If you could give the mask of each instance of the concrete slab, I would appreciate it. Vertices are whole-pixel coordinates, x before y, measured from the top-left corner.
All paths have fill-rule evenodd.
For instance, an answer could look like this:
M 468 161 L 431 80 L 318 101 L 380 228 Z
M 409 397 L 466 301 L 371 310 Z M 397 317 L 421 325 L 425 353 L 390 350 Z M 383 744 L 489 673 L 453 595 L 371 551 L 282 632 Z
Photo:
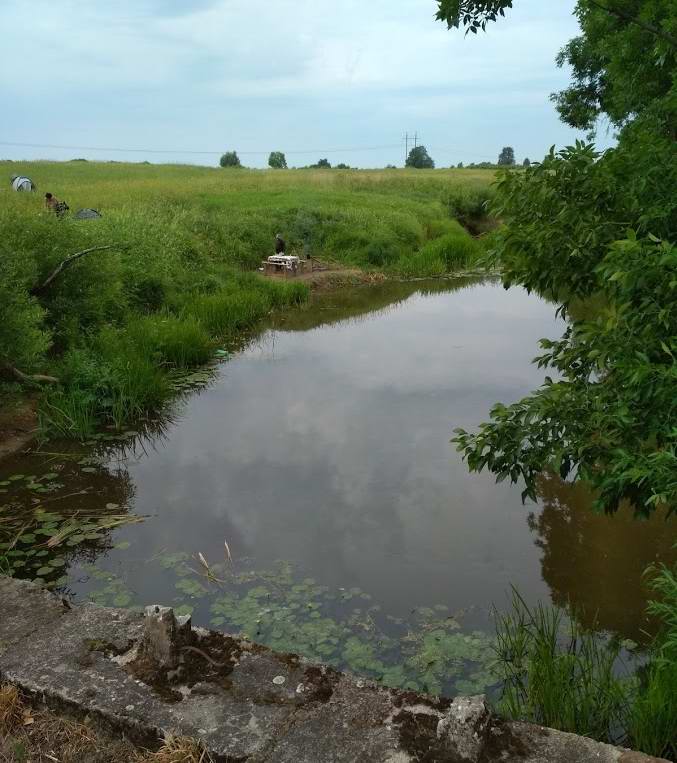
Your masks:
M 495 760 L 534 763 L 647 763 L 652 759 L 575 736 L 525 724 L 505 723 L 490 716 L 481 698 L 464 698 L 454 701 L 389 690 L 290 655 L 278 654 L 248 641 L 196 628 L 178 648 L 178 658 L 161 665 L 151 657 L 142 613 L 84 605 L 71 608 L 33 584 L 0 578 L 0 680 L 13 682 L 36 701 L 54 710 L 90 720 L 146 746 L 157 746 L 166 732 L 199 738 L 217 760 L 257 763 L 408 763 L 413 760 L 434 763 L 484 763 Z

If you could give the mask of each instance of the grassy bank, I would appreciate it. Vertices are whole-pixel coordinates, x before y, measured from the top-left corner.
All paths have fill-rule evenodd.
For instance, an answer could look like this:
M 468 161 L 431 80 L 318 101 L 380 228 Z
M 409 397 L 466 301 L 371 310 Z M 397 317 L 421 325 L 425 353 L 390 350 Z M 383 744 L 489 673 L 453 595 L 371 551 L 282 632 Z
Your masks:
M 467 231 L 480 223 L 492 173 L 392 171 L 372 172 L 300 171 L 265 172 L 191 167 L 72 162 L 60 163 L 0 164 L 4 171 L 29 175 L 39 187 L 37 194 L 16 194 L 7 187 L 0 191 L 0 361 L 6 379 L 10 366 L 23 372 L 47 374 L 60 380 L 41 398 L 40 419 L 44 429 L 66 436 L 84 436 L 100 425 L 119 427 L 158 408 L 172 392 L 172 375 L 200 365 L 271 311 L 306 301 L 309 291 L 303 284 L 266 281 L 255 273 L 262 259 L 271 252 L 274 235 L 280 231 L 293 251 L 340 265 L 408 277 L 437 275 L 474 266 L 484 249 Z M 43 197 L 47 190 L 70 205 L 71 215 L 59 220 L 43 208 Z M 45 286 L 54 269 L 71 254 L 103 246 L 77 260 Z M 84 207 L 97 208 L 104 217 L 96 220 L 75 220 L 71 212 Z

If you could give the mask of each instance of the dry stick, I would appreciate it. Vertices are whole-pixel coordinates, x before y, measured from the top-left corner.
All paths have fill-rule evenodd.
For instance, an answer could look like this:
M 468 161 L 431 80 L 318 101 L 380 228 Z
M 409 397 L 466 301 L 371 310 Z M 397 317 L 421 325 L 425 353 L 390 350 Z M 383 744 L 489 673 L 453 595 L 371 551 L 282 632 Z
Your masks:
M 101 245 L 86 249 L 71 255 L 59 264 L 55 270 L 51 274 L 42 284 L 33 288 L 31 292 L 33 295 L 37 295 L 45 291 L 58 276 L 76 260 L 92 252 L 108 250 L 121 247 L 114 245 Z
M 206 660 L 213 666 L 217 668 L 222 668 L 227 667 L 231 664 L 229 661 L 223 662 L 218 662 L 212 659 L 210 656 L 200 649 L 192 646 L 185 646 L 181 648 L 184 651 L 189 651 L 198 654 Z
M 44 383 L 53 384 L 58 384 L 59 380 L 55 377 L 38 374 L 34 375 L 26 374 L 15 367 L 8 363 L 3 363 L 0 367 L 4 371 L 22 383 L 39 385 Z

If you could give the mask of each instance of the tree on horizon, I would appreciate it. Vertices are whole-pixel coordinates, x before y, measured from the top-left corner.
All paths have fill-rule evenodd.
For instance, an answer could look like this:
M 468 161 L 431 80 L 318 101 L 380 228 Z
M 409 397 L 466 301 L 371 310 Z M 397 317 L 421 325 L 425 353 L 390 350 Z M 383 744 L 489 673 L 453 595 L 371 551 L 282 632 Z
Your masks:
M 231 151 L 223 154 L 220 159 L 219 163 L 222 168 L 242 167 L 241 162 L 238 156 L 236 151 Z
M 406 162 L 406 167 L 409 167 L 419 169 L 433 169 L 435 166 L 435 162 L 429 155 L 424 145 L 413 148 L 410 152 Z
M 268 163 L 271 168 L 276 169 L 288 169 L 286 158 L 284 153 L 280 151 L 272 151 L 269 157 Z

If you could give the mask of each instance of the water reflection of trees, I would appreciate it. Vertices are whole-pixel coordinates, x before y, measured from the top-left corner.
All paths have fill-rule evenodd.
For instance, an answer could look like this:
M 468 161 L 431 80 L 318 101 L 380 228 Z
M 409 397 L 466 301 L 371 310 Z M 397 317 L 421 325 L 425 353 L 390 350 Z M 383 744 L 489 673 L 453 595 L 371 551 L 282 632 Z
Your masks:
M 343 288 L 318 295 L 309 306 L 293 310 L 286 310 L 275 318 L 272 328 L 287 331 L 307 331 L 323 326 L 327 326 L 380 314 L 396 307 L 415 295 L 432 296 L 443 293 L 451 293 L 465 289 L 487 282 L 487 276 L 459 276 L 452 279 L 427 280 L 402 282 L 390 281 L 379 284 Z
M 645 615 L 646 604 L 651 595 L 644 572 L 650 564 L 660 562 L 671 563 L 677 559 L 677 553 L 673 547 L 677 537 L 677 524 L 660 511 L 648 521 L 635 519 L 631 508 L 624 505 L 614 517 L 593 512 L 590 491 L 584 486 L 565 483 L 554 475 L 544 475 L 540 480 L 539 493 L 543 506 L 542 511 L 529 514 L 529 528 L 538 535 L 536 543 L 543 551 L 542 574 L 551 591 L 553 603 L 562 607 L 571 605 L 582 625 L 611 631 L 625 638 L 644 640 L 643 631 L 653 627 Z

